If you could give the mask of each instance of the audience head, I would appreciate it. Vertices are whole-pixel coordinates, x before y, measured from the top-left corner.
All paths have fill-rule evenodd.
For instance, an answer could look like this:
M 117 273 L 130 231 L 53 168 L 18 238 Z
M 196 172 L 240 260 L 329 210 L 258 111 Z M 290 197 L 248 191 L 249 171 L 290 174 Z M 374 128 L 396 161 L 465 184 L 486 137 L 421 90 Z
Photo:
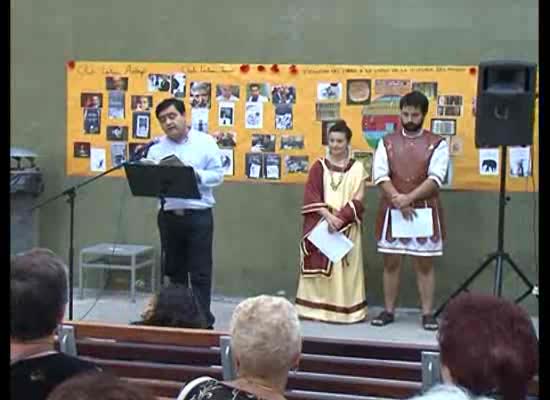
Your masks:
M 64 262 L 50 250 L 42 248 L 37 248 L 16 255 L 11 258 L 10 273 L 10 339 L 24 342 L 39 339 L 52 335 L 57 326 L 62 320 L 65 312 L 65 308 L 68 298 L 67 290 L 68 286 L 66 268 Z
M 519 306 L 507 300 L 493 296 L 469 293 L 458 296 L 447 305 L 440 327 L 438 340 L 440 348 L 443 380 L 465 388 L 477 396 L 494 392 L 499 393 L 504 400 L 522 399 L 526 397 L 528 382 L 538 373 L 538 340 L 532 323 L 527 313 Z
M 156 326 L 205 329 L 209 326 L 197 300 L 190 289 L 184 286 L 178 285 L 171 285 L 161 289 L 160 293 L 154 296 L 149 308 L 143 315 L 143 321 L 139 324 Z
M 107 373 L 84 373 L 76 376 L 62 383 L 53 390 L 46 400 L 143 400 L 154 400 L 155 398 L 146 388 L 124 381 L 117 377 Z
M 286 381 L 289 370 L 298 365 L 301 349 L 301 337 L 299 320 L 294 306 L 284 298 L 264 295 L 243 300 L 236 308 L 233 314 L 230 326 L 231 345 L 239 377 L 260 378 L 269 381 Z

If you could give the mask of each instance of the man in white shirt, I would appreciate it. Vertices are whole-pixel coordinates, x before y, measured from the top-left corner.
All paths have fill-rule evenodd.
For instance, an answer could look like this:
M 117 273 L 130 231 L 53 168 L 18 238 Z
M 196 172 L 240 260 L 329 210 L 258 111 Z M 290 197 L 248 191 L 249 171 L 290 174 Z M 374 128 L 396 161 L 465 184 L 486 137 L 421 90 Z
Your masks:
M 441 137 L 422 128 L 429 104 L 428 100 L 421 92 L 413 91 L 400 99 L 401 125 L 398 130 L 386 136 L 379 142 L 374 158 L 373 172 L 375 184 L 380 187 L 382 194 L 376 222 L 377 251 L 384 254 L 384 286 L 385 310 L 371 322 L 376 326 L 383 326 L 394 321 L 394 313 L 400 278 L 400 272 L 403 255 L 412 255 L 415 269 L 422 308 L 422 326 L 427 330 L 438 330 L 438 324 L 432 313 L 435 282 L 433 264 L 433 257 L 442 255 L 445 236 L 445 227 L 443 219 L 443 211 L 439 197 L 439 189 L 445 178 L 449 160 L 449 150 L 447 142 Z M 399 210 L 406 221 L 418 218 L 416 211 L 420 208 L 430 208 L 433 225 L 433 235 L 429 237 L 395 237 L 393 231 L 397 227 L 392 223 L 391 210 Z
M 214 138 L 189 128 L 186 121 L 185 106 L 180 99 L 170 98 L 160 102 L 156 108 L 156 115 L 165 134 L 147 153 L 147 158 L 158 162 L 164 157 L 174 154 L 185 164 L 193 167 L 197 178 L 201 199 L 191 199 L 166 198 L 165 212 L 159 211 L 158 221 L 162 244 L 165 255 L 164 272 L 173 282 L 188 286 L 188 273 L 194 292 L 198 296 L 208 322 L 208 326 L 213 327 L 214 317 L 210 311 L 212 275 L 212 254 L 213 222 L 212 209 L 214 205 L 213 188 L 221 184 L 223 180 L 224 172 L 221 161 L 221 154 Z
M 234 102 L 239 100 L 239 98 L 232 93 L 232 87 L 231 85 L 221 84 L 222 85 L 218 85 L 218 88 L 220 93 L 217 98 L 218 101 L 223 101 Z M 236 87 L 237 89 L 238 91 L 238 87 Z
M 265 96 L 260 93 L 260 85 L 256 83 L 253 83 L 249 85 L 249 91 L 250 95 L 248 99 L 248 102 L 259 102 L 263 103 L 265 102 L 269 102 L 269 98 Z

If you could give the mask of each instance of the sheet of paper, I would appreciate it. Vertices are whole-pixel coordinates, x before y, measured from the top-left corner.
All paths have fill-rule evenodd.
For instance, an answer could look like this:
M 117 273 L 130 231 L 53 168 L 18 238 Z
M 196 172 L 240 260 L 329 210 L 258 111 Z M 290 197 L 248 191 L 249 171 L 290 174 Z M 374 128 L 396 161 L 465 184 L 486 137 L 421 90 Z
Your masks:
M 391 220 L 392 236 L 398 238 L 404 238 L 429 237 L 433 236 L 433 225 L 432 208 L 417 208 L 415 210 L 417 215 L 410 221 L 405 220 L 400 210 L 392 209 L 391 212 Z
M 252 164 L 250 167 L 250 177 L 253 178 L 260 178 L 261 168 L 262 167 L 256 164 Z
M 245 128 L 250 129 L 262 129 L 263 125 L 263 103 L 255 102 L 246 102 L 245 121 Z
M 207 108 L 192 108 L 191 115 L 191 122 L 192 128 L 201 132 L 208 133 L 209 109 Z
M 90 170 L 93 172 L 106 172 L 106 150 L 101 148 L 91 148 L 90 159 Z
M 266 177 L 272 179 L 278 179 L 279 177 L 279 167 L 276 165 L 268 165 L 266 169 Z
M 308 238 L 319 250 L 333 262 L 335 263 L 341 260 L 353 247 L 353 242 L 347 238 L 344 234 L 339 232 L 331 233 L 328 230 L 328 224 L 326 220 L 324 220 L 316 226 L 311 232 Z
M 530 146 L 526 146 L 524 147 L 509 147 L 509 153 L 510 157 L 509 165 L 510 175 L 513 177 L 525 177 L 531 175 L 531 161 Z
M 486 149 L 479 149 L 479 161 L 480 175 L 499 175 L 499 149 L 488 148 Z

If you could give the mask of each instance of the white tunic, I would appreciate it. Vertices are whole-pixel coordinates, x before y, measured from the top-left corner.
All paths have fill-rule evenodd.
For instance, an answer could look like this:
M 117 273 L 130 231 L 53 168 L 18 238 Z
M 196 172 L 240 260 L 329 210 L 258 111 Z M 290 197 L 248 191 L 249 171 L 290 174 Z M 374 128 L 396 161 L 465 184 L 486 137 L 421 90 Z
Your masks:
M 443 253 L 443 245 L 441 237 L 436 243 L 429 239 L 424 243 L 420 243 L 414 238 L 406 243 L 396 240 L 392 242 L 387 241 L 386 238 L 388 219 L 390 210 L 388 209 L 385 216 L 382 233 L 382 239 L 378 241 L 378 251 L 382 253 L 405 254 L 416 256 L 441 256 Z M 445 178 L 449 162 L 449 149 L 447 141 L 442 140 L 435 150 L 430 160 L 428 171 L 428 179 L 434 180 L 440 188 Z M 380 140 L 377 147 L 374 157 L 373 166 L 373 175 L 374 183 L 377 185 L 385 181 L 391 181 L 387 151 L 383 140 Z M 411 136 L 402 131 L 403 135 L 411 137 Z M 417 134 L 417 136 L 422 135 L 422 131 Z

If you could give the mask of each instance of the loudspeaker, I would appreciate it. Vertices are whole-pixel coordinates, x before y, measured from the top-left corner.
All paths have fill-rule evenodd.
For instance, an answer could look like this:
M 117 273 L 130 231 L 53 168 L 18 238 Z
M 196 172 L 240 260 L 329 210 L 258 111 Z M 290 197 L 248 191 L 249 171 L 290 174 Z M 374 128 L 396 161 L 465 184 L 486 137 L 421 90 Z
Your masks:
M 478 75 L 476 123 L 476 129 L 475 133 L 476 147 L 520 146 L 533 145 L 533 133 L 536 74 L 536 64 L 524 62 L 505 61 L 480 62 Z

